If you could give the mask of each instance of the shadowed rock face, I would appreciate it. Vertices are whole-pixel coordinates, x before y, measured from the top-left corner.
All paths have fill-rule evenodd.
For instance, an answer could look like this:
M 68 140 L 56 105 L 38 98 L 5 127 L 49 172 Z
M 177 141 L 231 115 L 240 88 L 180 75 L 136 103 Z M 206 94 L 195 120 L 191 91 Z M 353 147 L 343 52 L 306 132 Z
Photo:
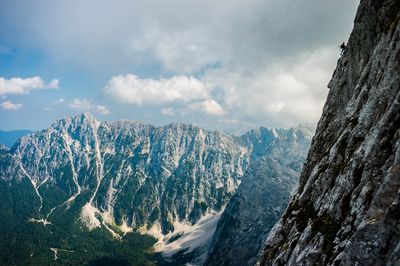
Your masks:
M 337 68 L 329 85 L 330 91 L 301 176 L 297 194 L 293 197 L 285 213 L 268 238 L 263 256 L 260 263 L 266 265 L 400 265 L 400 209 L 399 205 L 400 177 L 400 25 L 400 0 L 362 0 L 355 19 L 354 29 L 349 40 L 346 52 L 339 60 Z
M 279 132 L 280 137 L 274 140 L 269 151 L 257 146 L 252 150 L 259 158 L 252 162 L 244 174 L 242 181 L 236 193 L 230 200 L 218 224 L 205 265 L 235 265 L 242 266 L 255 264 L 259 255 L 263 248 L 266 237 L 285 209 L 289 200 L 292 191 L 296 184 L 310 144 L 311 138 L 311 132 L 304 129 L 290 130 L 282 139 L 283 134 Z M 249 133 L 247 139 L 264 139 Z

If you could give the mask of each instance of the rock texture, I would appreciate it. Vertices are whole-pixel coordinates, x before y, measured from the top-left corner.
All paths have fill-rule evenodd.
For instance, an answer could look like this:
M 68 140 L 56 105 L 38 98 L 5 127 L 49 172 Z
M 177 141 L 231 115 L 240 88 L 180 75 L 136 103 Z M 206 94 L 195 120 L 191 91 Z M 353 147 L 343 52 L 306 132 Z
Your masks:
M 355 24 L 344 55 L 339 59 L 337 68 L 329 85 L 330 91 L 310 149 L 306 163 L 301 175 L 297 194 L 292 199 L 285 213 L 268 238 L 263 256 L 260 262 L 263 265 L 400 265 L 400 208 L 399 204 L 400 188 L 400 32 L 400 0 L 361 0 L 355 20 Z
M 263 245 L 270 230 L 279 218 L 286 207 L 291 193 L 298 180 L 311 140 L 311 131 L 304 128 L 300 128 L 288 130 L 269 130 L 261 128 L 260 130 L 253 130 L 241 137 L 242 141 L 253 148 L 253 155 L 256 159 L 249 166 L 236 193 L 230 200 L 218 224 L 205 265 L 255 265 L 258 255 L 263 249 Z
M 78 116 L 61 119 L 45 130 L 33 133 L 20 139 L 10 150 L 5 149 L 0 151 L 0 178 L 3 183 L 8 182 L 9 186 L 22 186 L 34 197 L 28 203 L 34 211 L 28 219 L 31 223 L 41 223 L 46 226 L 52 224 L 58 225 L 59 220 L 80 221 L 89 229 L 104 228 L 117 238 L 122 238 L 124 233 L 136 230 L 153 235 L 160 240 L 156 247 L 158 251 L 168 251 L 168 255 L 178 252 L 191 252 L 203 245 L 208 245 L 221 213 L 243 179 L 243 174 L 252 162 L 269 153 L 275 161 L 270 163 L 278 164 L 278 159 L 283 162 L 289 158 L 288 154 L 305 154 L 307 148 L 302 143 L 308 138 L 301 129 L 275 130 L 261 129 L 239 137 L 229 136 L 217 131 L 209 131 L 190 125 L 176 123 L 161 127 L 155 127 L 146 123 L 128 121 L 100 122 L 86 113 Z M 291 161 L 291 167 L 299 168 L 300 163 Z M 257 170 L 268 165 L 259 163 Z M 188 243 L 178 244 L 185 239 L 191 239 Z M 208 228 L 202 235 L 200 240 L 199 233 L 203 231 Z M 276 171 L 292 171 L 280 168 Z M 244 189 L 242 193 L 252 193 Z M 277 198 L 271 196 L 271 201 Z
M 161 233 L 167 233 L 174 230 L 174 222 L 179 221 L 196 222 L 208 211 L 220 211 L 237 188 L 242 173 L 249 163 L 248 149 L 236 144 L 234 138 L 215 131 L 206 131 L 192 125 L 174 124 L 159 128 L 143 123 L 123 121 L 110 123 L 106 122 L 100 123 L 89 114 L 60 120 L 47 129 L 22 138 L 10 151 L 0 165 L 0 177 L 5 180 L 14 179 L 20 180 L 27 178 L 31 182 L 40 202 L 36 219 L 51 223 L 51 217 L 54 212 L 76 202 L 87 202 L 82 208 L 81 219 L 90 229 L 100 226 L 104 222 L 113 225 L 123 225 L 134 228 L 156 226 Z

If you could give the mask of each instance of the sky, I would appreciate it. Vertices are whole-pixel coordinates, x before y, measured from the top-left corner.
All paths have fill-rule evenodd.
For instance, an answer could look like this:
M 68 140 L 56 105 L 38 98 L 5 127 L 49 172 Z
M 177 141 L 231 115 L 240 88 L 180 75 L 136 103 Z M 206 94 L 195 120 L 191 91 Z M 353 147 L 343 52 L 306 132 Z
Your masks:
M 23 129 L 39 130 L 47 127 L 57 119 L 89 111 L 99 120 L 113 121 L 121 119 L 138 120 L 157 125 L 179 122 L 191 123 L 210 129 L 219 129 L 234 133 L 253 127 L 287 127 L 303 124 L 316 125 L 328 92 L 327 86 L 340 55 L 338 45 L 349 38 L 359 0 L 146 0 L 37 0 L 33 1 L 15 0 L 0 0 L 0 130 Z

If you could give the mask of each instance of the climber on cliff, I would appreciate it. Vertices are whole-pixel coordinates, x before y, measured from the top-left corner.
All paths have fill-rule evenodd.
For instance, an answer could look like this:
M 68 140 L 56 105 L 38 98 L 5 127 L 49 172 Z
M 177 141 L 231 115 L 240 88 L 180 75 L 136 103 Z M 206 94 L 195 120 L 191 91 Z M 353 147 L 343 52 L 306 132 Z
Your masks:
M 346 52 L 347 48 L 346 44 L 345 43 L 344 41 L 339 47 L 341 50 L 341 55 L 342 55 Z

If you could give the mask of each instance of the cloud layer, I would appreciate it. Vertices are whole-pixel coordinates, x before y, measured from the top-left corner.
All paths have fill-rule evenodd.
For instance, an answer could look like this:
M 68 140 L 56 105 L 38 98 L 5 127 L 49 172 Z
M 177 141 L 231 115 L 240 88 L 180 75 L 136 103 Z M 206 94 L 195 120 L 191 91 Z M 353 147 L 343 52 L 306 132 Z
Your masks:
M 113 77 L 108 83 L 104 89 L 104 92 L 116 100 L 122 103 L 135 104 L 155 104 L 175 102 L 187 102 L 208 97 L 209 89 L 206 84 L 193 77 L 179 76 L 174 76 L 170 78 L 157 80 L 151 79 L 140 79 L 135 75 L 129 74 L 125 76 L 121 75 Z
M 80 111 L 94 111 L 101 114 L 105 115 L 109 115 L 111 113 L 110 112 L 107 107 L 106 107 L 102 105 L 97 105 L 93 103 L 89 100 L 85 99 L 74 98 L 68 103 L 68 107 L 75 110 Z M 63 103 L 65 99 L 59 99 L 54 103 Z
M 189 109 L 194 110 L 200 111 L 204 113 L 212 115 L 221 116 L 225 114 L 227 112 L 221 107 L 222 106 L 215 101 L 215 100 L 210 99 L 202 101 L 196 102 L 195 102 L 189 105 Z
M 53 89 L 57 89 L 59 85 L 59 81 L 56 79 L 54 79 L 50 82 L 46 84 L 40 77 L 37 76 L 29 78 L 24 78 L 16 77 L 8 79 L 0 77 L 0 95 L 20 95 L 27 94 L 34 90 Z
M 23 105 L 19 103 L 14 103 L 10 101 L 5 101 L 0 104 L 0 106 L 5 110 L 16 111 L 20 109 Z
M 68 105 L 70 108 L 80 110 L 88 110 L 92 108 L 92 103 L 86 99 L 81 99 L 75 98 L 69 102 Z
M 254 0 L 188 1 L 182 0 L 160 1 L 117 0 L 113 1 L 79 0 L 62 1 L 38 0 L 34 2 L 15 0 L 0 2 L 0 53 L 19 50 L 40 51 L 58 65 L 80 70 L 83 76 L 100 77 L 96 90 L 81 95 L 85 84 L 71 88 L 68 99 L 76 98 L 68 104 L 74 110 L 93 110 L 104 114 L 110 113 L 105 106 L 111 106 L 114 113 L 118 109 L 118 118 L 146 119 L 152 115 L 156 121 L 176 118 L 192 123 L 204 117 L 217 128 L 221 123 L 215 119 L 239 123 L 273 126 L 290 126 L 298 123 L 317 122 L 327 91 L 326 87 L 339 55 L 337 45 L 346 40 L 351 29 L 358 0 Z M 33 90 L 57 87 L 57 79 L 47 84 L 37 77 L 24 80 L 0 80 L 0 95 L 25 94 Z M 96 100 L 101 99 L 102 107 L 83 98 Z M 77 84 L 80 77 L 70 83 Z M 143 117 L 127 117 L 139 114 Z

